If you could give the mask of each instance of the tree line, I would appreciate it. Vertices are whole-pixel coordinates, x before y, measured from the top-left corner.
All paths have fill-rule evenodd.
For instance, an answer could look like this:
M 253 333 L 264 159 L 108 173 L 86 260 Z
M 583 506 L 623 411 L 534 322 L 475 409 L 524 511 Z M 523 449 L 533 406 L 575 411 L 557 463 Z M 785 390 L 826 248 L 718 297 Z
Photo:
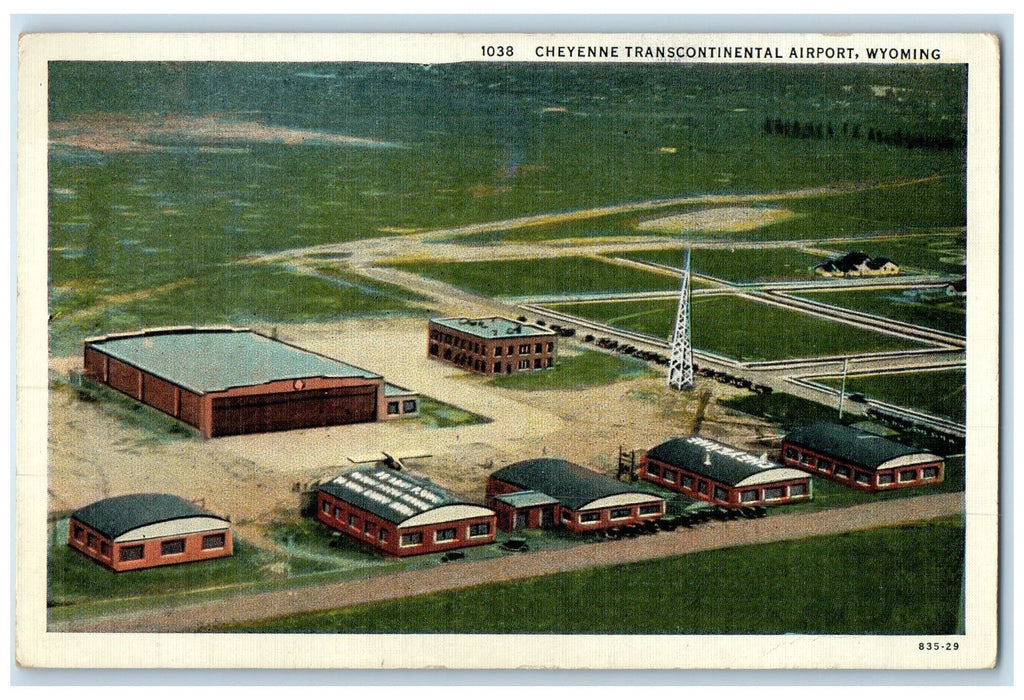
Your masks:
M 765 117 L 762 129 L 764 135 L 803 139 L 824 140 L 837 138 L 852 139 L 865 139 L 871 142 L 887 145 L 904 147 L 909 149 L 918 148 L 946 150 L 964 148 L 965 138 L 964 133 L 913 132 L 900 129 L 888 130 L 844 121 L 840 124 L 836 124 L 831 121 L 818 122 L 783 119 L 783 117 Z

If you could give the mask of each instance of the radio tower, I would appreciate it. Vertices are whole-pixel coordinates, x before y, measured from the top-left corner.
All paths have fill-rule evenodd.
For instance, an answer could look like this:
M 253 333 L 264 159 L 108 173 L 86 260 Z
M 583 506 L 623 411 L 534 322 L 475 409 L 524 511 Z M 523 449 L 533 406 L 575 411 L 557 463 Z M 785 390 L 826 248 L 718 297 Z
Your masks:
M 692 347 L 690 335 L 690 249 L 687 248 L 685 269 L 682 275 L 680 297 L 675 326 L 671 342 L 671 354 L 668 372 L 668 382 L 669 386 L 678 390 L 687 390 L 694 387 L 694 369 L 692 357 Z

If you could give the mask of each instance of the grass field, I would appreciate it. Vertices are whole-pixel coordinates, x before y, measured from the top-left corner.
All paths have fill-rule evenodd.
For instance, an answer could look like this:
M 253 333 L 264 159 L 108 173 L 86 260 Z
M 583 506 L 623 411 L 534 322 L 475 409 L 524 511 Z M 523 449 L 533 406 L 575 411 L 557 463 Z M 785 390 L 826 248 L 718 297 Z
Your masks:
M 862 634 L 951 634 L 957 632 L 963 568 L 963 526 L 958 518 L 786 542 L 697 553 L 677 558 L 568 573 L 319 613 L 294 616 L 234 627 L 230 631 L 363 633 L 376 632 L 685 634 L 802 633 Z M 858 576 L 836 575 L 842 571 L 858 571 Z
M 697 296 L 691 298 L 693 343 L 695 348 L 747 361 L 832 355 L 859 352 L 916 348 L 918 344 L 787 310 L 734 296 Z M 678 305 L 676 300 L 666 299 L 641 302 L 600 302 L 551 305 L 554 309 L 621 328 L 667 339 L 671 336 Z
M 580 389 L 616 381 L 644 376 L 653 376 L 654 372 L 644 362 L 631 358 L 620 357 L 601 352 L 587 351 L 577 355 L 560 357 L 553 368 L 547 370 L 498 376 L 492 378 L 487 382 L 497 387 L 527 390 Z
M 966 405 L 966 375 L 964 370 L 955 371 L 909 372 L 854 376 L 847 377 L 846 388 L 848 393 L 861 393 L 870 397 L 898 405 L 914 408 L 959 421 L 965 421 Z M 819 383 L 838 388 L 841 383 L 841 378 L 815 379 Z
M 669 290 L 678 288 L 678 278 L 587 257 L 568 257 L 457 263 L 421 263 L 396 265 L 395 267 L 442 281 L 477 293 L 501 297 L 527 297 L 569 293 L 578 294 Z
M 966 298 L 946 295 L 945 289 L 931 290 L 880 290 L 862 291 L 856 290 L 821 292 L 802 291 L 794 295 L 814 301 L 864 312 L 964 336 L 966 332 Z
M 960 230 L 951 232 L 947 231 L 932 232 L 922 235 L 891 236 L 867 239 L 862 245 L 867 253 L 875 255 L 883 255 L 894 260 L 906 271 L 916 271 L 959 276 L 966 275 L 966 235 Z
M 421 396 L 419 400 L 419 415 L 418 420 L 429 427 L 440 428 L 474 425 L 488 423 L 491 419 L 484 417 L 432 398 Z
M 823 261 L 822 257 L 791 248 L 754 248 L 722 249 L 694 248 L 691 252 L 691 272 L 739 283 L 796 279 L 810 279 L 816 277 L 810 268 Z M 682 269 L 685 265 L 685 249 L 670 250 L 625 252 L 617 254 L 630 259 L 659 263 Z

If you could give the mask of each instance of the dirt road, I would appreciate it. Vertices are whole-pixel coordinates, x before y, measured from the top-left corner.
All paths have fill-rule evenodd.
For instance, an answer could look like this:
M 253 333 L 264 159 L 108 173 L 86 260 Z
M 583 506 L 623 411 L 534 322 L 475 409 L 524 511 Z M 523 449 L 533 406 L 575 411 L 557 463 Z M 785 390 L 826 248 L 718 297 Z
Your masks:
M 602 542 L 566 549 L 550 550 L 379 576 L 359 581 L 239 596 L 194 605 L 113 615 L 106 617 L 51 624 L 50 632 L 190 632 L 213 626 L 330 609 L 486 584 L 716 549 L 875 528 L 960 514 L 964 507 L 963 492 L 875 502 L 846 508 L 808 513 L 771 516 L 762 520 L 708 523 L 693 530 L 666 532 L 638 539 Z

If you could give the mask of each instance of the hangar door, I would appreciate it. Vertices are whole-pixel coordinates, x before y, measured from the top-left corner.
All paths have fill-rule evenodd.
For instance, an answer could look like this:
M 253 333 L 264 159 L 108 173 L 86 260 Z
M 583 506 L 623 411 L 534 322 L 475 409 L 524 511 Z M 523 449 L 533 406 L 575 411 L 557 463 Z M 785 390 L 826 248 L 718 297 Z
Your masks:
M 258 395 L 214 398 L 212 402 L 212 436 L 218 436 L 275 431 L 363 422 L 376 421 L 376 384 L 362 386 L 287 392 Z

